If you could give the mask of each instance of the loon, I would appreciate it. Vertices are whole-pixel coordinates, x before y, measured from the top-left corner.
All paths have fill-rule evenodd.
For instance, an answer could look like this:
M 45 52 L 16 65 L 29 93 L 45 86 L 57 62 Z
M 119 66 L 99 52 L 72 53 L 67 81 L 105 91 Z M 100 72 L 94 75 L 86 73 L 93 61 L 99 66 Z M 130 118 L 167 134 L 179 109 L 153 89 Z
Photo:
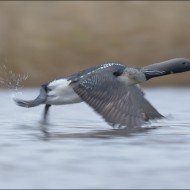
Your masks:
M 101 115 L 107 123 L 114 127 L 115 126 L 129 128 L 140 127 L 148 121 L 163 118 L 164 116 L 159 113 L 149 102 L 144 96 L 144 94 L 138 84 L 144 82 L 152 78 L 171 74 L 185 72 L 190 70 L 190 60 L 185 58 L 176 58 L 153 64 L 140 68 L 136 68 L 128 67 L 125 65 L 114 63 L 110 63 L 104 64 L 83 70 L 77 73 L 64 78 L 58 78 L 40 86 L 40 93 L 36 99 L 27 101 L 21 99 L 13 98 L 17 105 L 28 108 L 38 106 L 44 104 L 45 106 L 42 121 L 43 125 L 47 123 L 47 119 L 49 108 L 53 105 L 61 105 L 85 102 L 94 109 L 97 113 Z

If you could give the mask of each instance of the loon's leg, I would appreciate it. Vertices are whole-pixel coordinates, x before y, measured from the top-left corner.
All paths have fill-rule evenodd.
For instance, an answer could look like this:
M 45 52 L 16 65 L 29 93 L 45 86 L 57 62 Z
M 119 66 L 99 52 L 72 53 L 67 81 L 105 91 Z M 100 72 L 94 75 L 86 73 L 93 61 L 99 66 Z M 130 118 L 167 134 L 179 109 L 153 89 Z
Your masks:
M 42 123 L 47 124 L 47 120 L 49 108 L 52 106 L 50 104 L 46 104 L 44 110 Z
M 47 135 L 48 135 L 47 126 L 47 120 L 49 108 L 52 106 L 50 104 L 46 104 L 44 109 L 43 116 L 40 127 L 41 127 L 42 132 Z

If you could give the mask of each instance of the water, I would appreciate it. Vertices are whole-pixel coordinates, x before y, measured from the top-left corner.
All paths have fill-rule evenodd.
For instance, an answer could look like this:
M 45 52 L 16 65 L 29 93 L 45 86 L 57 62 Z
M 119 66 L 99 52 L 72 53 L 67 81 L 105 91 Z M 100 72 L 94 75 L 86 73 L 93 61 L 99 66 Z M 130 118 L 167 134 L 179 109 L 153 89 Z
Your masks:
M 72 105 L 52 107 L 50 110 L 49 131 L 51 135 L 49 139 L 44 138 L 43 134 L 39 129 L 39 121 L 44 107 L 27 109 L 16 106 L 11 99 L 11 92 L 7 90 L 0 90 L 1 103 L 0 118 L 0 188 L 107 188 L 190 188 L 190 163 L 189 159 L 190 155 L 190 105 L 189 101 L 190 89 L 186 88 L 154 88 L 145 90 L 146 96 L 157 109 L 169 118 L 152 123 L 152 129 L 134 133 L 128 133 L 118 130 L 114 130 L 108 125 L 89 107 L 83 103 Z M 30 99 L 37 95 L 37 89 L 24 89 L 22 97 Z

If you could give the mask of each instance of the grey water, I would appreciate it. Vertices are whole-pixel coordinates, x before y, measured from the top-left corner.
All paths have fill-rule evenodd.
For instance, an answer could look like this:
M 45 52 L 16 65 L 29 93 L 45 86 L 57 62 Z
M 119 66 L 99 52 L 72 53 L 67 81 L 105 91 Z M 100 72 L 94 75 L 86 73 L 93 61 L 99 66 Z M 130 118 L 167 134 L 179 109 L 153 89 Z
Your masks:
M 84 103 L 61 106 L 56 106 L 51 108 L 48 128 L 50 134 L 50 138 L 45 138 L 39 127 L 39 123 L 43 110 L 43 106 L 27 109 L 16 106 L 11 97 L 13 93 L 9 90 L 0 90 L 0 155 L 0 188 L 83 188 L 99 188 L 103 189 L 126 188 L 190 188 L 190 88 L 176 88 L 167 87 L 163 88 L 148 88 L 144 89 L 147 99 L 167 118 L 148 124 L 142 131 L 130 132 L 130 133 L 125 130 L 112 129 L 107 123 L 88 106 Z M 19 94 L 20 98 L 33 99 L 38 93 L 38 89 L 22 89 L 23 94 Z

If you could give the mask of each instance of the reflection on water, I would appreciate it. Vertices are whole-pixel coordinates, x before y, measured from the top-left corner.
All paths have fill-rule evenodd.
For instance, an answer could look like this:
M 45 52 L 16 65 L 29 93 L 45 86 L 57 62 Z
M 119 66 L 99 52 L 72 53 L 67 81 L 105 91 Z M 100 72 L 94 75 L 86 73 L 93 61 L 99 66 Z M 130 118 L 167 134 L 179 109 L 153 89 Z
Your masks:
M 190 188 L 190 166 L 189 162 L 190 152 L 190 107 L 189 99 L 190 89 L 186 88 L 157 88 L 153 89 L 146 89 L 146 93 L 147 97 L 158 110 L 168 118 L 150 123 L 146 127 L 132 131 L 120 129 L 113 129 L 108 125 L 84 103 L 71 105 L 52 107 L 50 114 L 48 130 L 50 135 L 46 138 L 40 130 L 38 121 L 39 121 L 44 107 L 39 107 L 26 109 L 16 106 L 11 99 L 11 95 L 9 91 L 1 90 L 0 131 L 0 148 L 1 152 L 0 161 L 0 188 Z M 36 89 L 29 89 L 24 91 L 23 96 L 29 99 L 34 97 L 38 94 Z

